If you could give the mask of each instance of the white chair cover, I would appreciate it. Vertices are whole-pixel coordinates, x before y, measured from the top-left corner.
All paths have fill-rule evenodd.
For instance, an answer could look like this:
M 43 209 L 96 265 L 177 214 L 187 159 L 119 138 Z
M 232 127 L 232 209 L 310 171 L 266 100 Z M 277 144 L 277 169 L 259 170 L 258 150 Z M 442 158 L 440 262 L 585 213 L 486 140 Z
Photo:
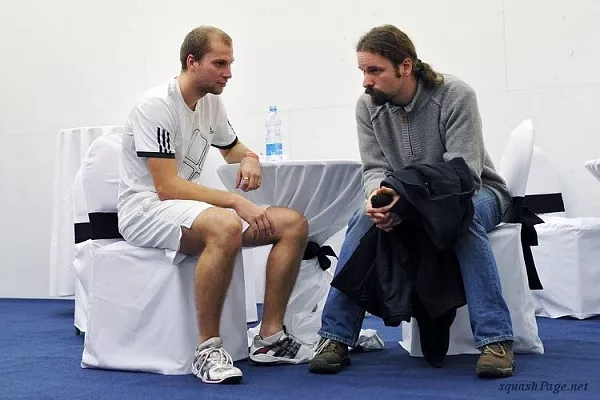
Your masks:
M 190 374 L 194 350 L 199 341 L 194 296 L 194 274 L 197 257 L 187 257 L 178 265 L 173 265 L 162 250 L 136 247 L 120 239 L 92 240 L 92 264 L 87 266 L 89 285 L 89 317 L 81 367 L 154 372 L 164 374 Z M 82 174 L 88 212 L 116 212 L 121 134 L 103 136 L 94 142 L 88 153 Z M 221 320 L 221 333 L 224 346 L 235 360 L 246 358 L 248 354 L 246 337 L 245 294 L 242 256 L 240 251 L 237 256 L 233 276 L 226 297 Z
M 534 147 L 535 133 L 533 124 L 530 119 L 526 119 L 514 129 L 510 136 L 506 147 L 503 154 L 498 172 L 505 180 L 511 194 L 515 197 L 525 196 Z
M 529 287 L 521 241 L 521 224 L 502 224 L 488 234 L 495 256 L 504 297 L 511 315 L 515 341 L 512 348 L 517 352 L 534 353 L 543 353 L 544 349 L 538 333 L 532 294 Z M 535 133 L 532 120 L 525 120 L 512 132 L 502 157 L 500 170 L 513 196 L 525 196 L 534 145 Z M 451 328 L 449 355 L 467 353 L 478 354 L 471 329 L 467 305 L 457 311 L 457 316 Z M 403 322 L 403 338 L 400 343 L 412 356 L 422 356 L 419 338 L 418 325 L 414 319 L 409 323 Z
M 538 215 L 546 222 L 535 226 L 538 238 L 538 245 L 531 248 L 539 277 L 545 289 L 532 291 L 537 316 L 556 318 L 567 316 L 583 319 L 600 314 L 600 294 L 597 289 L 600 282 L 600 272 L 597 267 L 597 261 L 600 257 L 600 218 L 567 218 L 568 208 L 565 212 L 553 212 Z M 562 187 L 559 175 L 553 162 L 545 152 L 536 146 L 533 157 L 527 190 L 528 196 L 534 194 L 562 194 Z M 585 166 L 590 167 L 594 163 L 590 163 Z
M 539 246 L 531 247 L 540 279 L 544 287 L 542 291 L 534 291 L 534 298 L 537 316 L 556 318 L 569 316 L 581 319 L 588 318 L 600 314 L 600 268 L 598 268 L 600 257 L 600 218 L 545 218 L 546 222 L 536 226 Z
M 77 235 L 75 235 L 73 268 L 75 277 L 75 295 L 74 326 L 81 332 L 86 332 L 89 312 L 89 301 L 87 295 L 89 289 L 87 275 L 88 277 L 90 268 L 86 267 L 91 265 L 91 248 L 92 242 L 86 234 L 78 241 Z M 73 219 L 76 231 L 79 228 L 87 234 L 89 231 L 89 221 L 83 188 L 82 175 L 82 168 L 77 173 L 73 183 L 73 194 L 74 212 Z
M 195 349 L 199 340 L 194 295 L 194 279 L 197 257 L 187 257 L 177 266 L 173 265 L 162 250 L 136 247 L 121 241 L 96 250 L 94 258 L 93 289 L 91 300 L 91 313 L 82 356 L 82 367 L 151 372 L 163 374 L 190 374 Z M 220 328 L 224 347 L 235 361 L 248 357 L 246 331 L 243 265 L 240 252 L 238 253 L 231 282 L 223 308 Z
M 82 166 L 83 186 L 86 197 L 87 213 L 93 213 L 99 212 L 108 213 L 117 213 L 118 188 L 119 186 L 119 162 L 121 150 L 122 136 L 122 132 L 112 132 L 104 135 L 95 140 L 90 147 L 87 153 Z
M 586 162 L 584 164 L 586 168 L 593 175 L 599 180 L 600 180 L 600 159 L 596 159 L 594 160 L 590 160 Z
M 116 205 L 119 185 L 118 166 L 121 146 L 122 134 L 119 130 L 110 131 L 99 137 L 91 144 L 82 163 L 80 171 L 80 185 L 74 184 L 74 195 L 81 200 L 75 202 L 76 208 L 76 213 L 82 221 L 89 222 L 88 213 L 101 212 L 116 212 Z M 98 248 L 122 239 L 96 239 L 83 242 L 75 245 L 76 251 L 73 263 L 76 278 L 75 297 L 75 326 L 82 332 L 86 332 L 90 309 L 90 303 L 89 299 L 93 276 L 92 271 L 93 255 Z
M 542 354 L 545 350 L 539 337 L 532 294 L 529 288 L 525 263 L 523 257 L 520 235 L 521 224 L 503 224 L 489 234 L 490 239 L 496 260 L 504 298 L 511 314 L 514 338 L 513 348 L 515 352 Z M 457 310 L 457 315 L 450 331 L 450 343 L 448 355 L 467 354 L 479 354 L 480 352 L 475 346 L 467 305 Z M 419 336 L 418 325 L 414 319 L 410 323 L 402 322 L 402 340 L 400 344 L 413 356 L 422 357 Z
M 543 150 L 537 146 L 534 146 L 533 154 L 526 192 L 529 194 L 561 193 L 561 184 L 554 164 Z
M 546 153 L 536 145 L 534 149 L 526 192 L 527 196 L 536 195 L 559 195 L 562 200 L 562 191 L 560 181 L 554 164 Z M 555 216 L 562 217 L 566 216 L 566 211 L 555 211 L 551 212 L 538 214 L 542 218 L 550 216 Z
M 53 187 L 53 203 L 51 237 L 50 243 L 49 284 L 49 296 L 69 296 L 75 293 L 75 282 L 72 265 L 75 256 L 73 226 L 73 182 L 89 147 L 94 140 L 106 133 L 123 131 L 123 127 L 117 126 L 99 126 L 93 127 L 66 129 L 59 132 L 56 144 Z

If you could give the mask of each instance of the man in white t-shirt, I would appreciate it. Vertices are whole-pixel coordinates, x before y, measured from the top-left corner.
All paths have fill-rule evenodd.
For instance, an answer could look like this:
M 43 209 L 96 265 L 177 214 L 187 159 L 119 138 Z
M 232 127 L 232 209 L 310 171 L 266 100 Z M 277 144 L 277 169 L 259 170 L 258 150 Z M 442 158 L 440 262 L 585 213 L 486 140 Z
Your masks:
M 240 163 L 236 185 L 244 191 L 256 190 L 261 184 L 261 167 L 257 156 L 239 141 L 229 122 L 220 95 L 231 75 L 233 55 L 231 38 L 218 28 L 201 26 L 188 33 L 181 46 L 180 57 L 182 70 L 179 76 L 147 92 L 129 114 L 122 146 L 118 211 L 119 229 L 124 238 L 133 245 L 164 249 L 173 262 L 177 264 L 182 255 L 200 255 L 196 269 L 195 292 L 200 336 L 192 367 L 193 373 L 207 383 L 240 382 L 242 372 L 232 364 L 231 358 L 221 346 L 219 323 L 225 295 L 229 285 L 236 256 L 240 246 L 274 244 L 268 259 L 263 316 L 260 333 L 254 340 L 250 350 L 250 359 L 256 362 L 272 364 L 309 362 L 310 350 L 286 331 L 283 325 L 284 314 L 299 268 L 307 242 L 308 226 L 306 219 L 296 211 L 286 208 L 270 207 L 265 210 L 238 194 L 211 189 L 200 185 L 199 179 L 206 156 L 211 146 L 218 148 L 227 163 Z

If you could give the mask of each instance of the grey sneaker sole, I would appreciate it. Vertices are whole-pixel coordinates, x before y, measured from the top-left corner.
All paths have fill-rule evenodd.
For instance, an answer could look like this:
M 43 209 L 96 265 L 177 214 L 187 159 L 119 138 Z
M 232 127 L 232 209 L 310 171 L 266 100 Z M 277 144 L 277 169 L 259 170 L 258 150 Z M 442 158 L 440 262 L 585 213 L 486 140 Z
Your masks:
M 476 369 L 477 376 L 481 378 L 498 378 L 509 377 L 513 375 L 514 363 L 512 368 L 500 368 L 486 365 L 478 367 Z
M 348 367 L 351 363 L 351 359 L 349 357 L 345 357 L 340 363 L 334 364 L 330 364 L 323 360 L 318 360 L 313 359 L 310 363 L 309 368 L 309 372 L 315 373 L 328 374 L 334 374 L 340 372 L 342 368 Z
M 282 357 L 277 357 L 269 355 L 263 354 L 256 355 L 250 355 L 250 360 L 254 363 L 258 365 L 270 365 L 293 364 L 297 364 L 308 363 L 310 359 L 306 358 L 294 359 Z
M 214 384 L 237 384 L 241 383 L 242 379 L 242 376 L 232 376 L 219 381 L 213 381 L 201 380 L 205 383 Z
M 192 364 L 192 374 L 196 376 L 197 378 L 201 379 L 202 382 L 210 384 L 236 384 L 241 383 L 243 375 L 235 375 L 224 378 L 220 380 L 207 380 L 203 379 L 201 375 L 197 369 Z

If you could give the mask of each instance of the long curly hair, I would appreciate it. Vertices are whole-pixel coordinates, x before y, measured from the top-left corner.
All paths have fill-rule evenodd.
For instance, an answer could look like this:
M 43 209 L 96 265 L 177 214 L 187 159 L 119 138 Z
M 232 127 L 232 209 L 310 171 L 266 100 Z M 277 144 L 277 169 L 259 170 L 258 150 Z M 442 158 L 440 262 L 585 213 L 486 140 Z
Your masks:
M 402 64 L 406 58 L 410 58 L 413 64 L 412 73 L 415 76 L 428 88 L 439 86 L 443 85 L 443 76 L 432 69 L 428 63 L 423 62 L 418 58 L 414 44 L 406 34 L 396 27 L 392 25 L 383 25 L 373 28 L 362 36 L 359 40 L 356 47 L 356 52 L 368 52 L 381 55 L 391 61 L 395 67 Z

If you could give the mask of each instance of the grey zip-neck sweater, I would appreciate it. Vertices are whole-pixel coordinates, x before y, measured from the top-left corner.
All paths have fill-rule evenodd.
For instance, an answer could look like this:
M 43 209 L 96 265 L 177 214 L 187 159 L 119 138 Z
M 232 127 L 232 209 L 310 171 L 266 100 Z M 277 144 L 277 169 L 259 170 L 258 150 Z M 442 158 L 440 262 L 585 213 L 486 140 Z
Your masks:
M 363 167 L 363 184 L 366 196 L 379 187 L 387 171 L 394 171 L 413 164 L 447 161 L 456 157 L 463 157 L 472 172 L 476 190 L 480 189 L 482 184 L 491 189 L 497 196 L 500 202 L 500 208 L 502 215 L 511 203 L 511 196 L 504 181 L 497 172 L 485 148 L 482 132 L 482 125 L 475 92 L 469 85 L 454 76 L 444 75 L 444 85 L 429 89 L 418 83 L 417 91 L 411 103 L 404 107 L 388 103 L 382 106 L 375 105 L 368 94 L 361 95 L 356 105 L 356 115 L 360 153 Z

